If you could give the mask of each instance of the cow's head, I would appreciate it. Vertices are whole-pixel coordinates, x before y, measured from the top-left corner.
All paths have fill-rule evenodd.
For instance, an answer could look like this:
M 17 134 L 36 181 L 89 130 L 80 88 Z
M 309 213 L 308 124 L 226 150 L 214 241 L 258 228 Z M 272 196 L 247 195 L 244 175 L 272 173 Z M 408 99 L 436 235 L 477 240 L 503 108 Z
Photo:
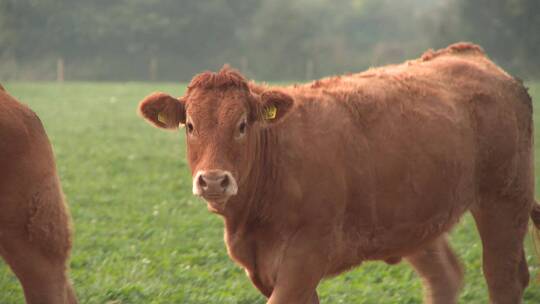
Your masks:
M 249 177 L 257 147 L 257 139 L 263 129 L 272 127 L 281 122 L 293 105 L 293 99 L 285 93 L 276 90 L 252 89 L 243 76 L 226 66 L 217 73 L 207 72 L 195 76 L 188 87 L 186 95 L 178 99 L 163 93 L 154 93 L 144 99 L 139 106 L 141 115 L 156 127 L 173 130 L 185 125 L 188 161 L 192 172 L 194 194 L 203 197 L 206 201 L 217 204 L 226 202 L 229 198 L 241 191 Z

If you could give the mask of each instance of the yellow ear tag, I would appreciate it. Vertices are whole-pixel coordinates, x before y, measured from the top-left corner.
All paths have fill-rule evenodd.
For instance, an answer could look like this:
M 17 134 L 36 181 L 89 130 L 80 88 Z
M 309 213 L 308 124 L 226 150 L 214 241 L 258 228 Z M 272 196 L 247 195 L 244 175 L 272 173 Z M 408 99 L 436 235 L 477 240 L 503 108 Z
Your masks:
M 158 121 L 164 124 L 167 124 L 167 121 L 165 115 L 161 114 L 163 113 L 158 113 L 158 118 L 157 116 Z
M 264 109 L 263 116 L 264 119 L 267 120 L 272 120 L 276 118 L 277 112 L 277 107 L 274 105 L 270 105 Z

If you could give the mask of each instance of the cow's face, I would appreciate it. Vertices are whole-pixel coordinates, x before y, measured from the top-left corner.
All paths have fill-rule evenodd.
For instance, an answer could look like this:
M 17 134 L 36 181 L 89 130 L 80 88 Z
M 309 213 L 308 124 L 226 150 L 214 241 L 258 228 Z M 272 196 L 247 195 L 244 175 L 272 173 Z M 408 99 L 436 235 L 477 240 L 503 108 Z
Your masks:
M 243 189 L 259 152 L 257 142 L 262 129 L 271 127 L 281 120 L 292 106 L 293 100 L 284 93 L 276 91 L 268 91 L 257 94 L 252 92 L 242 76 L 229 69 L 224 69 L 218 73 L 203 73 L 193 79 L 185 96 L 177 99 L 162 93 L 154 93 L 143 100 L 140 105 L 140 111 L 143 117 L 159 128 L 175 129 L 180 125 L 185 125 L 188 161 L 193 175 L 193 193 L 214 204 L 223 203 Z
M 204 197 L 207 201 L 224 202 L 230 197 L 237 194 L 239 185 L 243 183 L 250 166 L 251 143 L 253 142 L 253 134 L 254 125 L 250 119 L 252 104 L 249 99 L 252 98 L 245 92 L 235 89 L 222 90 L 218 89 L 204 90 L 195 89 L 186 101 L 186 120 L 185 124 L 188 162 L 192 171 L 193 181 L 193 194 Z

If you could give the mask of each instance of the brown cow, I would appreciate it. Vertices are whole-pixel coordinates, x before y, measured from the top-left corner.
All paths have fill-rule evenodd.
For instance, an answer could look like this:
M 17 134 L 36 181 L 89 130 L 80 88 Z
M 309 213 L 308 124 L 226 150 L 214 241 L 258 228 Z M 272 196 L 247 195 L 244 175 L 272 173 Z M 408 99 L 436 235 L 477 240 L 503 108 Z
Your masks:
M 318 303 L 316 287 L 322 279 L 348 270 L 367 260 L 383 260 L 393 264 L 404 257 L 425 281 L 426 303 L 456 303 L 462 280 L 460 263 L 446 240 L 446 233 L 468 209 L 473 213 L 483 244 L 483 266 L 492 303 L 519 303 L 529 279 L 523 244 L 534 202 L 531 99 L 522 85 L 490 61 L 478 46 L 462 43 L 438 51 L 428 51 L 420 59 L 357 74 L 327 78 L 303 85 L 272 87 L 248 82 L 237 72 L 226 67 L 217 73 L 205 72 L 192 79 L 185 96 L 177 99 L 163 93 L 151 94 L 140 103 L 140 114 L 155 126 L 172 130 L 185 123 L 188 161 L 193 175 L 193 192 L 206 200 L 210 210 L 223 216 L 225 223 L 225 239 L 229 255 L 244 268 L 255 286 L 274 304 Z
M 71 247 L 71 227 L 69 215 L 60 186 L 52 150 L 46 133 L 38 117 L 27 107 L 18 102 L 0 88 L 0 254 L 9 265 L 22 284 L 27 303 L 54 304 L 70 304 L 77 303 L 76 297 L 68 278 L 66 265 Z

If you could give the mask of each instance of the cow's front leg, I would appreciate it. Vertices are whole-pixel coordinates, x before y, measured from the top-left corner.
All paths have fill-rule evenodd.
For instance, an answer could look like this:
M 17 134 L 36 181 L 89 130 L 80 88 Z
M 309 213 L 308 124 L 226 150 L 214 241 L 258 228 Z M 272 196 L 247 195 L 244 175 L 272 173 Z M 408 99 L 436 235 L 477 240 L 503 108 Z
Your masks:
M 296 304 L 319 304 L 319 299 L 316 291 L 316 287 L 318 283 L 314 286 L 309 286 L 304 282 L 299 281 L 289 285 L 288 286 L 279 284 L 275 287 L 272 294 L 267 303 L 268 304 L 283 304 L 287 303 Z
M 312 299 L 312 304 L 319 304 L 319 300 L 317 292 L 315 291 L 313 296 Z
M 324 275 L 328 260 L 328 255 L 324 254 L 325 250 L 320 247 L 321 243 L 315 242 L 316 238 L 310 238 L 307 236 L 301 237 L 297 235 L 289 244 L 285 252 L 278 269 L 275 285 L 267 304 L 318 304 L 319 302 L 316 290 L 318 284 Z

